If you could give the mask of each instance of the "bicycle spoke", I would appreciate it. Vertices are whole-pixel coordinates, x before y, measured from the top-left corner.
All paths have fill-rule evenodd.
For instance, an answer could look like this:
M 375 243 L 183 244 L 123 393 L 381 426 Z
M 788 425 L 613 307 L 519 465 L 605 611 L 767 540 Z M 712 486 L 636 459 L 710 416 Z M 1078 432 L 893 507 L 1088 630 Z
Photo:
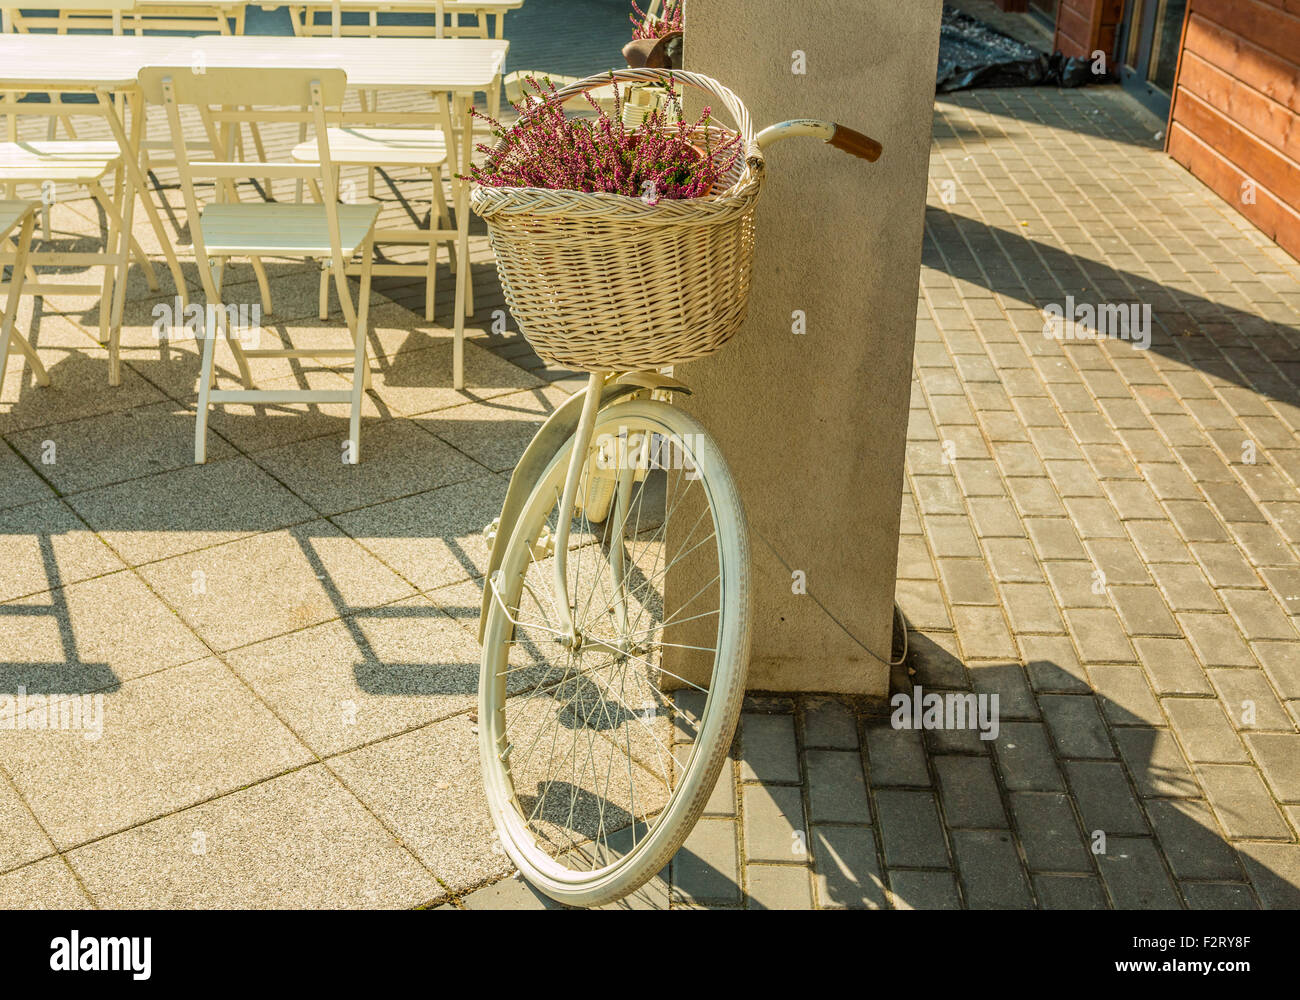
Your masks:
M 706 636 L 721 635 L 724 589 L 723 543 L 709 485 L 656 460 L 646 472 L 631 464 L 642 452 L 620 443 L 614 469 L 598 468 L 588 455 L 572 511 L 559 510 L 572 449 L 560 451 L 520 520 L 527 518 L 526 535 L 515 527 L 490 606 L 511 622 L 495 632 L 496 660 L 483 676 L 503 700 L 491 719 L 494 729 L 485 763 L 506 775 L 508 796 L 492 808 L 508 808 L 531 840 L 520 849 L 536 852 L 575 874 L 602 872 L 641 851 L 669 815 L 683 815 L 667 808 L 683 779 L 698 791 L 701 756 L 714 768 L 717 755 L 702 755 L 698 743 L 704 715 L 715 708 L 713 667 L 696 661 L 719 657 Z M 681 600 L 665 586 L 685 564 L 692 566 Z M 545 542 L 563 535 L 568 539 L 563 555 Z M 685 708 L 680 693 L 704 699 L 699 708 Z M 555 559 L 564 557 L 565 580 L 557 581 Z M 676 656 L 691 656 L 689 670 L 677 663 Z M 734 675 L 727 697 L 735 699 Z

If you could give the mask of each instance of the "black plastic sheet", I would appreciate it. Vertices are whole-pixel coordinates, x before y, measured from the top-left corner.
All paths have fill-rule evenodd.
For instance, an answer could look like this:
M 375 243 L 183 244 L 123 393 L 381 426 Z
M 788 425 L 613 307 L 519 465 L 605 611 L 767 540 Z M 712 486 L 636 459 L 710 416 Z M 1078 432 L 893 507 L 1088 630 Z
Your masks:
M 1051 56 L 1031 46 L 998 31 L 986 23 L 945 4 L 942 16 L 939 59 L 936 87 L 938 93 L 982 87 L 1008 87 L 1050 85 L 1070 87 L 1081 86 L 1095 79 L 1089 61 L 1065 57 L 1059 52 Z

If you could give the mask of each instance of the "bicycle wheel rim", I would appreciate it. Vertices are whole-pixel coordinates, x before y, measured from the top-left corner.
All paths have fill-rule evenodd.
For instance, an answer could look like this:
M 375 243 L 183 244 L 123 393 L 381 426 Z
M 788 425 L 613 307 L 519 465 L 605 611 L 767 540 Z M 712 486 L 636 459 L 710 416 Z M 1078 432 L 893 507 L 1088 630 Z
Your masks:
M 565 447 L 536 485 L 502 562 L 501 601 L 494 601 L 486 630 L 481 688 L 480 743 L 489 802 L 504 849 L 529 880 L 553 897 L 592 905 L 603 899 L 616 898 L 655 874 L 684 839 L 712 788 L 730 744 L 743 691 L 743 675 L 748 653 L 748 555 L 744 518 L 733 481 L 715 446 L 690 417 L 663 404 L 640 402 L 615 406 L 598 420 L 596 439 L 612 424 L 669 435 L 691 442 L 688 459 L 699 470 L 698 487 L 704 501 L 718 566 L 716 639 L 707 685 L 689 693 L 698 701 L 703 690 L 703 704 L 686 725 L 694 725 L 688 756 L 674 755 L 664 798 L 659 808 L 634 809 L 612 832 L 632 837 L 632 849 L 620 851 L 613 842 L 602 810 L 595 836 L 573 837 L 563 844 L 541 842 L 535 822 L 540 800 L 534 797 L 531 810 L 520 795 L 528 780 L 513 764 L 519 745 L 511 731 L 505 676 L 509 653 L 503 636 L 517 637 L 524 628 L 511 626 L 505 607 L 521 617 L 523 585 L 512 581 L 527 564 L 525 546 L 539 535 L 542 512 L 553 514 L 551 498 L 567 465 L 570 448 Z M 675 696 L 673 714 L 660 722 L 661 728 L 674 734 L 683 717 Z M 574 531 L 581 549 L 587 525 L 575 518 Z M 599 789 L 599 772 L 588 771 L 596 776 L 602 805 L 610 796 L 610 782 Z M 668 536 L 672 522 L 666 513 L 661 533 Z M 670 624 L 674 613 L 663 607 L 660 616 Z M 554 691 L 563 685 L 563 674 L 550 685 Z M 625 743 L 626 757 L 634 756 L 631 742 Z M 542 692 L 547 685 L 540 681 L 533 690 Z M 567 818 L 573 827 L 573 801 Z M 665 558 L 663 578 L 671 565 Z M 692 542 L 688 533 L 682 547 Z

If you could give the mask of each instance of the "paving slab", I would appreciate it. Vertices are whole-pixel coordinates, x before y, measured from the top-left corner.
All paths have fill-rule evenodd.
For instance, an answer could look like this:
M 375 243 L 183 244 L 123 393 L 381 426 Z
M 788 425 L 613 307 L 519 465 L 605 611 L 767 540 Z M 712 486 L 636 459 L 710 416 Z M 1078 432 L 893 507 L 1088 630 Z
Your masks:
M 820 908 L 881 909 L 888 907 L 887 895 L 878 864 L 876 841 L 873 830 L 867 827 L 818 825 L 813 828 L 812 844 L 817 902 Z
M 512 867 L 501 843 L 495 838 L 477 759 L 477 736 L 468 716 L 461 716 L 332 758 L 327 762 L 343 784 L 413 853 L 453 892 L 463 892 L 505 874 Z
M 893 903 L 896 909 L 927 910 L 953 910 L 962 908 L 953 873 L 947 872 L 898 870 L 890 870 L 889 878 Z
M 751 864 L 745 867 L 748 890 L 747 909 L 756 910 L 810 910 L 814 908 L 811 877 L 808 867 L 800 866 Z
M 225 656 L 230 666 L 318 755 L 327 756 L 470 710 L 476 706 L 481 652 L 471 636 L 425 597 L 419 596 L 235 650 Z
M 481 476 L 484 468 L 410 421 L 386 421 L 362 435 L 363 461 L 353 465 L 344 464 L 342 445 L 347 436 L 337 439 L 326 436 L 257 453 L 258 464 L 321 514 L 334 514 L 414 495 Z
M 208 659 L 130 681 L 111 693 L 92 697 L 100 704 L 83 708 L 80 727 L 73 728 L 77 715 L 60 716 L 60 726 L 9 733 L 0 743 L 0 762 L 45 830 L 62 850 L 106 836 L 162 814 L 173 812 L 308 763 L 313 755 L 220 662 Z
M 671 876 L 674 899 L 697 904 L 739 905 L 742 899 L 737 822 L 733 820 L 706 818 L 698 823 L 672 861 Z
M 489 552 L 481 530 L 500 514 L 507 483 L 496 476 L 485 476 L 421 494 L 333 517 L 334 524 L 423 592 L 484 575 Z
M 1300 846 L 1293 844 L 1278 844 L 1250 843 L 1242 845 L 1241 852 L 1249 877 L 1263 908 L 1294 910 L 1300 906 Z
M 1041 908 L 1055 910 L 1100 910 L 1108 908 L 1097 877 L 1086 876 L 1037 875 L 1033 879 L 1034 888 Z
M 22 798 L 8 781 L 0 781 L 0 825 L 6 832 L 5 839 L 0 844 L 0 871 L 5 872 L 25 866 L 54 854 L 55 847 Z
M 1291 831 L 1257 771 L 1245 765 L 1204 765 L 1197 768 L 1197 775 L 1222 826 L 1231 838 L 1269 839 L 1290 839 Z
M 798 787 L 758 785 L 743 785 L 742 789 L 743 829 L 745 841 L 745 855 L 747 860 L 777 863 L 806 863 L 808 859 L 808 830 L 801 791 Z
M 93 909 L 94 905 L 65 861 L 59 857 L 51 857 L 0 875 L 0 908 L 7 910 L 55 910 L 68 911 Z
M 813 823 L 847 823 L 867 826 L 872 822 L 871 812 L 861 754 L 851 751 L 806 750 L 804 756 L 808 779 L 809 816 Z
M 14 446 L 63 496 L 191 466 L 194 458 L 194 409 L 168 400 L 9 435 Z M 208 441 L 208 458 L 211 463 L 234 456 L 234 449 L 217 435 Z M 115 493 L 120 496 L 137 494 Z
M 88 693 L 111 690 L 134 677 L 208 656 L 210 651 L 133 572 L 123 570 L 20 599 L 0 607 L 5 619 L 6 650 L 0 668 L 4 693 L 13 694 L 21 688 L 34 693 Z
M 0 564 L 6 567 L 0 579 L 0 602 L 39 593 L 117 571 L 126 567 L 121 559 L 59 498 L 28 503 L 18 507 L 0 510 Z
M 83 847 L 67 856 L 74 871 L 101 907 L 158 909 L 331 908 L 405 908 L 439 901 L 448 895 L 431 874 L 319 763 L 165 817 Z
M 931 792 L 888 789 L 880 789 L 875 794 L 876 814 L 883 838 L 885 863 L 892 868 L 901 866 L 942 868 L 949 865 L 945 834 L 938 815 L 935 797 Z
M 244 457 L 238 457 L 197 466 L 190 464 L 170 471 L 72 495 L 67 502 L 128 564 L 138 566 L 308 520 L 315 516 L 311 508 Z
M 228 650 L 413 596 L 416 589 L 328 521 L 315 520 L 284 530 L 257 535 L 148 565 L 140 570 L 142 576 L 214 650 Z
M 769 783 L 795 783 L 801 780 L 793 716 L 784 714 L 762 714 L 746 713 L 741 716 L 740 733 L 744 754 L 741 764 L 741 780 Z
M 952 833 L 952 846 L 963 887 L 966 907 L 973 909 L 1026 909 L 1032 905 L 1027 878 L 1022 868 L 1015 842 L 1009 832 L 977 830 L 957 830 Z

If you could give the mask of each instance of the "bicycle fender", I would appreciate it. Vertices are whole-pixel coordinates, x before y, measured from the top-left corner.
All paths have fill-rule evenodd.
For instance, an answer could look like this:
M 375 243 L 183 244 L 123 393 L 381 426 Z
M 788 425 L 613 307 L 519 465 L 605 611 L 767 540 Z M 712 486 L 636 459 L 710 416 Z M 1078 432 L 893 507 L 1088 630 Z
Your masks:
M 490 581 L 504 557 L 505 545 L 535 485 L 578 427 L 587 390 L 583 388 L 572 396 L 553 412 L 525 450 L 512 473 L 496 531 L 497 544 L 493 544 L 484 581 L 478 636 L 480 645 L 483 641 L 487 615 L 491 599 Z M 690 389 L 679 381 L 656 374 L 642 372 L 622 374 L 606 382 L 600 406 L 601 411 L 626 397 L 648 390 L 671 390 L 690 394 Z
M 616 376 L 612 383 L 616 385 L 629 385 L 636 386 L 642 389 L 674 391 L 690 395 L 692 390 L 679 380 L 656 373 L 648 372 L 630 372 Z

